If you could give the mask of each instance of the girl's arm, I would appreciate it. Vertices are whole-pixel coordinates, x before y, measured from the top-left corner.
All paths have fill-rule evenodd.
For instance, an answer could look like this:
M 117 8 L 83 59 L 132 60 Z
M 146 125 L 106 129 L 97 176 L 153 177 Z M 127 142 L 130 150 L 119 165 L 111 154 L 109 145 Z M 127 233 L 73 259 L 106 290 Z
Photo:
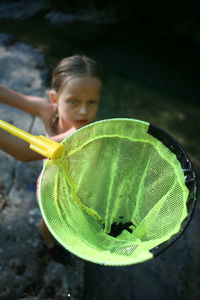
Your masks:
M 48 101 L 47 99 L 40 97 L 32 96 L 28 96 L 14 91 L 1 86 L 0 87 L 0 103 L 3 103 L 17 108 L 25 112 L 29 113 L 33 115 L 40 116 L 43 111 L 44 111 Z
M 29 144 L 24 141 L 20 139 L 1 129 L 0 130 L 0 149 L 14 157 L 14 158 L 23 162 L 27 162 L 37 160 L 43 159 L 45 157 L 43 157 L 39 154 L 29 149 Z
M 29 144 L 26 142 L 12 135 L 6 131 L 0 129 L 0 149 L 12 156 L 16 159 L 23 162 L 27 162 L 44 159 L 44 158 L 46 158 L 30 149 L 29 148 Z M 53 140 L 57 142 L 61 142 L 62 140 L 77 130 L 75 128 L 71 128 L 71 129 L 65 132 L 52 137 L 50 138 Z
M 72 128 L 68 130 L 67 131 L 57 135 L 50 137 L 51 139 L 57 142 L 61 142 L 63 140 L 67 137 L 69 136 L 77 130 L 74 128 Z

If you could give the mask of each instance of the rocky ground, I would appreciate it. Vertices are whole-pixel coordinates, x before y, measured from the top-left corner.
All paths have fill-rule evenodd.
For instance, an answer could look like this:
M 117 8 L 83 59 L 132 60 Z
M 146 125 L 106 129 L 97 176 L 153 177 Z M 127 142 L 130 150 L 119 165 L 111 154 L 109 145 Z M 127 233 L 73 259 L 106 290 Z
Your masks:
M 1 283 L 0 290 L 0 299 L 80 299 L 83 283 L 83 261 L 71 255 L 68 264 L 60 263 L 50 259 L 42 243 L 38 230 L 38 222 L 40 218 L 40 212 L 36 202 L 35 193 L 36 181 L 42 167 L 41 162 L 27 163 L 18 162 L 4 153 L 0 152 L 0 212 L 1 216 L 0 221 L 0 279 Z M 3 73 L 0 84 L 23 92 L 29 94 L 43 95 L 45 89 L 44 84 L 45 76 L 44 57 L 41 51 L 23 43 L 11 43 L 12 36 L 2 34 L 0 37 L 0 68 Z M 1 118 L 29 132 L 35 133 L 44 132 L 42 125 L 38 120 L 16 109 L 0 104 L 0 111 Z

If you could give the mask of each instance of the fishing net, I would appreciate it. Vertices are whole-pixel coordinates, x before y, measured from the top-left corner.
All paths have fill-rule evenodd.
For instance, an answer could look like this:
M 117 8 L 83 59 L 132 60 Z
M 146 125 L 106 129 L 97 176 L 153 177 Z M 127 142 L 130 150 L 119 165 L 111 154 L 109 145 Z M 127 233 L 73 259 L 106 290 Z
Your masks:
M 163 131 L 146 122 L 132 119 L 113 119 L 96 122 L 81 128 L 62 142 L 65 148 L 61 158 L 54 160 L 46 160 L 40 181 L 40 204 L 43 217 L 51 233 L 65 248 L 81 258 L 93 262 L 106 265 L 127 265 L 145 261 L 154 257 L 156 251 L 175 239 L 185 226 L 191 213 L 196 197 L 195 175 L 193 171 L 189 160 L 185 153 L 176 141 Z

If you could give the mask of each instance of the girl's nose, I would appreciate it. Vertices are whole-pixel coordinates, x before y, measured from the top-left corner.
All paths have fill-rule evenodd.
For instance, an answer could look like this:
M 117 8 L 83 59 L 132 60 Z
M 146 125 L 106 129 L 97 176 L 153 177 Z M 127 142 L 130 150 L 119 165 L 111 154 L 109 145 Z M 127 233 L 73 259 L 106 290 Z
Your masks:
M 87 113 L 87 106 L 85 105 L 81 105 L 83 106 L 80 106 L 79 110 L 79 114 L 84 115 L 88 114 Z

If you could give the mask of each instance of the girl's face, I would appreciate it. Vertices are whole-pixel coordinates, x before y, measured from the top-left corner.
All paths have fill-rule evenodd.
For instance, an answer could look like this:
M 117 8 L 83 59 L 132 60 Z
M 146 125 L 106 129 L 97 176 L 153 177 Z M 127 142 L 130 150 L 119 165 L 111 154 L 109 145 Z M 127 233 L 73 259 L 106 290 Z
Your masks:
M 51 97 L 52 101 L 57 103 L 59 119 L 58 129 L 62 132 L 71 128 L 79 129 L 83 126 L 88 124 L 94 121 L 99 104 L 101 87 L 101 82 L 99 79 L 90 77 L 73 77 L 68 80 L 66 84 L 60 93 Z

